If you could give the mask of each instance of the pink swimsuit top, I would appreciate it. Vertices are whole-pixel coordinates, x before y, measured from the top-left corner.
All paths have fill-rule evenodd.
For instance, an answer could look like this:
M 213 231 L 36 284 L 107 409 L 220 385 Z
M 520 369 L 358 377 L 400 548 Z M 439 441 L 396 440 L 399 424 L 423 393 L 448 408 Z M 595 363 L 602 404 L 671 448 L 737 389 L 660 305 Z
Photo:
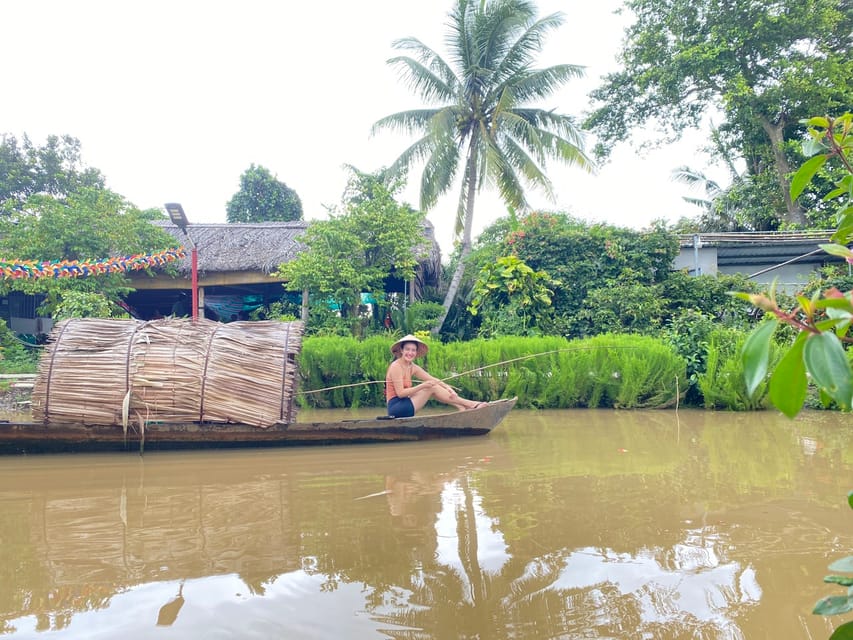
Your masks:
M 390 376 L 391 366 L 389 366 L 386 376 L 385 387 L 386 403 L 396 396 L 394 386 Z M 403 379 L 403 388 L 411 388 L 413 385 L 411 376 L 407 377 L 404 374 Z

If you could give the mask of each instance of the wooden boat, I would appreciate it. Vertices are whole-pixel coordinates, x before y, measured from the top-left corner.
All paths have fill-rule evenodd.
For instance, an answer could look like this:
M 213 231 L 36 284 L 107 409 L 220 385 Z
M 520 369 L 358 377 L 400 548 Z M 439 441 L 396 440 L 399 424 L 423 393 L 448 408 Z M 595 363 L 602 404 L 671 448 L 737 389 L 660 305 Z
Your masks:
M 498 425 L 515 405 L 516 397 L 492 402 L 471 410 L 419 415 L 409 418 L 389 418 L 383 415 L 372 419 L 355 419 L 336 422 L 301 422 L 277 423 L 265 428 L 246 424 L 218 422 L 185 422 L 181 423 L 151 422 L 142 425 L 130 423 L 126 432 L 120 425 L 47 424 L 35 422 L 0 422 L 0 453 L 23 453 L 95 451 L 229 447 L 258 447 L 292 445 L 410 441 L 487 434 Z

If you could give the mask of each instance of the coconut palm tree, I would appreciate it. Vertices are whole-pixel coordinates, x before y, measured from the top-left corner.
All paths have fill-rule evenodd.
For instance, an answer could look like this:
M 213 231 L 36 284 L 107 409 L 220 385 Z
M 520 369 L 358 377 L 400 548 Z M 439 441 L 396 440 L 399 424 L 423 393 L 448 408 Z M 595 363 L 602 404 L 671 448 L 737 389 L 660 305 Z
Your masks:
M 552 184 L 543 171 L 546 159 L 556 159 L 591 171 L 592 163 L 584 152 L 582 138 L 571 117 L 526 105 L 547 97 L 569 80 L 583 75 L 582 66 L 563 64 L 540 69 L 532 68 L 533 58 L 541 49 L 545 36 L 564 22 L 559 12 L 537 20 L 535 4 L 526 0 L 458 0 L 450 13 L 446 41 L 450 62 L 414 37 L 394 41 L 393 46 L 404 53 L 387 61 L 399 70 L 402 78 L 429 106 L 386 116 L 373 125 L 372 133 L 387 129 L 422 135 L 389 168 L 404 175 L 414 163 L 423 163 L 420 190 L 420 209 L 427 210 L 461 178 L 455 233 L 461 242 L 460 256 L 443 304 L 445 310 L 433 331 L 438 333 L 456 296 L 471 247 L 471 235 L 476 195 L 485 184 L 494 185 L 507 205 L 521 211 L 527 208 L 525 185 L 540 188 L 552 198 Z

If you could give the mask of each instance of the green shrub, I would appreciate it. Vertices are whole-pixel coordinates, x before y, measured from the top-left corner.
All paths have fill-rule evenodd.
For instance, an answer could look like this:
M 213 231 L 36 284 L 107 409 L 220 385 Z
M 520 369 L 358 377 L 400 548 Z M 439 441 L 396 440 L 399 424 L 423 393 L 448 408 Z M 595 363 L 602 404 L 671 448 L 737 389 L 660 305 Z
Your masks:
M 701 405 L 703 401 L 701 391 L 698 384 L 700 374 L 705 373 L 710 333 L 719 326 L 718 322 L 712 317 L 694 309 L 685 309 L 667 323 L 661 332 L 661 336 L 686 362 L 687 386 L 685 396 L 685 403 L 689 405 Z
M 606 287 L 589 290 L 582 307 L 575 316 L 574 325 L 575 333 L 582 336 L 590 336 L 605 333 L 652 333 L 659 328 L 665 308 L 659 287 L 634 281 L 631 272 L 627 269 L 623 281 L 609 281 Z
M 706 371 L 698 376 L 698 384 L 704 398 L 704 406 L 708 409 L 725 409 L 738 411 L 762 409 L 767 407 L 768 384 L 766 380 L 760 385 L 752 397 L 747 394 L 741 351 L 748 334 L 744 331 L 726 327 L 716 329 L 710 333 L 706 362 Z M 781 356 L 779 349 L 774 344 L 771 349 L 770 371 Z
M 25 373 L 36 373 L 42 349 L 41 345 L 35 345 L 29 346 L 22 342 L 7 326 L 6 322 L 0 318 L 0 373 L 6 374 Z
M 565 369 L 571 371 L 573 389 L 565 387 L 559 392 L 574 397 L 574 404 L 570 406 L 631 408 L 668 406 L 676 402 L 678 392 L 686 389 L 686 362 L 664 342 L 654 337 L 605 334 L 590 339 L 574 342 L 578 349 L 566 352 Z
M 391 309 L 390 314 L 395 328 L 405 334 L 421 331 L 430 331 L 444 311 L 443 304 L 435 302 L 421 302 L 412 303 L 404 309 Z

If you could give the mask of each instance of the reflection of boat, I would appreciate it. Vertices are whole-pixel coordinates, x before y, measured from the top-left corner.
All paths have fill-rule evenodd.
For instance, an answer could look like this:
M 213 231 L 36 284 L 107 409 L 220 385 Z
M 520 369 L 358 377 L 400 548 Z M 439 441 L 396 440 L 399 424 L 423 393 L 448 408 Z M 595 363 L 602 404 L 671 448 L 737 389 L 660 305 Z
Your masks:
M 0 637 L 14 627 L 23 634 L 31 620 L 41 619 L 43 631 L 62 628 L 83 611 L 97 617 L 102 637 L 144 637 L 144 627 L 174 625 L 180 637 L 205 636 L 204 632 L 181 631 L 181 624 L 198 624 L 204 631 L 220 626 L 219 635 L 230 637 L 360 637 L 358 633 L 305 636 L 297 632 L 256 635 L 232 630 L 245 616 L 236 616 L 228 608 L 236 593 L 270 607 L 270 616 L 296 617 L 292 602 L 276 600 L 276 585 L 303 579 L 301 588 L 336 578 L 344 582 L 404 584 L 416 559 L 433 557 L 436 543 L 434 526 L 442 483 L 464 473 L 508 465 L 508 454 L 498 438 L 457 438 L 409 444 L 185 452 L 144 457 L 116 455 L 17 456 L 4 459 L 0 472 Z M 400 517 L 390 511 L 384 489 L 394 482 L 412 483 L 416 488 L 394 498 Z M 92 636 L 84 624 L 83 630 L 66 634 L 70 639 Z M 121 602 L 133 603 L 129 614 Z M 129 635 L 116 631 L 136 627 Z
M 148 422 L 142 428 L 129 423 L 127 432 L 114 425 L 51 424 L 31 422 L 16 422 L 0 423 L 0 451 L 10 453 L 68 450 L 119 450 L 131 444 L 136 445 L 144 442 L 144 448 L 181 448 L 266 446 L 421 440 L 486 434 L 499 424 L 516 403 L 516 398 L 489 402 L 481 407 L 464 411 L 421 415 L 409 418 L 393 418 L 381 417 L 330 422 L 301 422 L 277 423 L 265 428 L 250 425 L 221 422 Z

